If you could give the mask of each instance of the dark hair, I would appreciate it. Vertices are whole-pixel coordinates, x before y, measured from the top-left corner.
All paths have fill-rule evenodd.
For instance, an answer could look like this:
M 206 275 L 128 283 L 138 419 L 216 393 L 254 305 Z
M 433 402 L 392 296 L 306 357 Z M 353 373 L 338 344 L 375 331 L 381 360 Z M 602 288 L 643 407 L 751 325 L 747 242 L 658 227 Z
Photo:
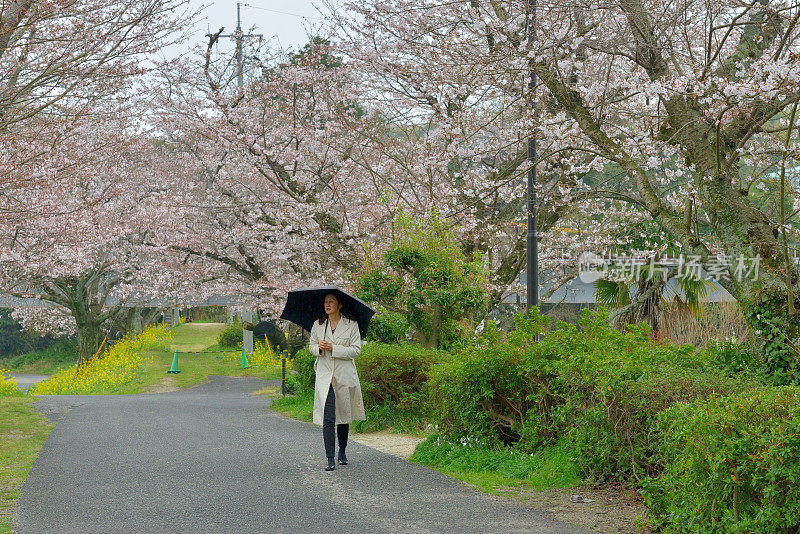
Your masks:
M 318 321 L 320 325 L 323 325 L 328 318 L 327 314 L 324 311 L 324 298 L 330 295 L 336 299 L 337 303 L 342 305 L 340 312 L 342 316 L 350 320 L 356 321 L 354 316 L 350 312 L 346 310 L 345 304 L 341 300 L 338 294 L 334 292 L 329 292 L 331 293 L 326 293 L 323 299 L 323 313 L 319 316 Z

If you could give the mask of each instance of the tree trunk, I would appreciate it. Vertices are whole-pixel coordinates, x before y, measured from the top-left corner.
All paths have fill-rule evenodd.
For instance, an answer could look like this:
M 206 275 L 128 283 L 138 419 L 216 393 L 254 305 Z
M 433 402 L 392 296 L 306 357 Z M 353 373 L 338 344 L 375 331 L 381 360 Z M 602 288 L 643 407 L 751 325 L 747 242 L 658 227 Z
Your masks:
M 99 348 L 102 340 L 102 333 L 101 324 L 94 318 L 85 318 L 79 322 L 76 316 L 79 364 L 92 358 Z
M 726 176 L 721 179 L 717 178 L 700 192 L 714 232 L 723 245 L 725 253 L 732 265 L 728 269 L 731 280 L 724 285 L 738 301 L 765 360 L 766 369 L 783 381 L 800 371 L 800 351 L 797 346 L 797 341 L 800 337 L 800 316 L 789 304 L 789 289 L 794 294 L 798 294 L 800 277 L 797 265 L 791 261 L 787 263 L 780 237 L 779 230 L 766 214 L 752 204 L 746 196 L 733 188 L 734 176 Z M 742 273 L 736 271 L 743 257 L 747 270 Z
M 431 333 L 429 341 L 429 348 L 439 349 L 442 324 L 442 312 L 441 305 L 437 304 L 434 304 L 433 309 L 433 313 L 431 321 Z
M 115 320 L 122 307 L 121 302 L 111 307 L 107 306 L 108 296 L 118 280 L 114 275 L 101 268 L 96 270 L 90 270 L 78 276 L 43 280 L 38 281 L 41 298 L 69 311 L 75 321 L 78 341 L 78 362 L 81 363 L 92 358 L 100 347 L 105 328 Z

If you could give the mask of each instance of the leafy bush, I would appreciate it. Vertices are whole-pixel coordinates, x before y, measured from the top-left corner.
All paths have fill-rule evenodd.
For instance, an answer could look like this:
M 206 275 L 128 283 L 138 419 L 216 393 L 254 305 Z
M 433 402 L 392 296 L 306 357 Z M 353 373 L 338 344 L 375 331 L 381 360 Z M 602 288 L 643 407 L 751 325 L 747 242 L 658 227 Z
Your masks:
M 534 311 L 530 316 L 518 316 L 516 330 L 509 333 L 507 342 L 467 348 L 450 361 L 433 369 L 431 389 L 443 431 L 458 436 L 472 436 L 493 444 L 506 444 L 530 452 L 562 442 L 568 443 L 575 451 L 575 458 L 584 473 L 596 479 L 639 480 L 659 472 L 663 466 L 656 455 L 660 437 L 653 427 L 655 416 L 661 411 L 678 403 L 704 398 L 713 394 L 728 394 L 755 385 L 750 378 L 732 378 L 711 364 L 707 353 L 697 352 L 690 346 L 675 346 L 651 340 L 648 327 L 643 324 L 629 327 L 623 334 L 608 326 L 607 313 L 584 311 L 580 328 L 562 322 L 548 329 L 548 320 Z
M 368 329 L 366 338 L 370 341 L 384 343 L 399 343 L 405 341 L 410 327 L 408 320 L 401 314 L 396 312 L 380 311 L 371 319 Z
M 315 372 L 313 367 L 316 359 L 316 357 L 309 352 L 307 348 L 300 348 L 295 354 L 293 360 L 293 367 L 297 380 L 298 390 L 300 393 L 313 391 L 315 382 Z
M 411 344 L 394 344 L 368 343 L 363 347 L 360 355 L 356 361 L 366 408 L 390 404 L 401 409 L 428 411 L 429 405 L 427 393 L 427 384 L 432 367 L 445 359 L 447 353 Z
M 525 366 L 525 348 L 509 344 L 500 344 L 462 351 L 458 356 L 435 367 L 431 376 L 431 395 L 442 429 L 459 437 L 469 436 L 486 441 L 494 446 L 500 443 L 513 444 L 519 441 L 526 414 L 532 407 L 533 384 Z
M 4 376 L 5 370 L 0 369 L 0 397 L 22 396 L 23 394 L 19 389 L 15 378 L 11 377 L 7 378 Z
M 760 360 L 758 353 L 750 346 L 738 343 L 732 340 L 719 341 L 709 340 L 707 348 L 711 361 L 718 367 L 733 375 L 744 373 L 749 373 L 753 374 L 757 373 L 763 369 L 763 364 Z
M 800 528 L 800 402 L 800 388 L 759 388 L 750 392 L 724 397 L 714 397 L 691 404 L 675 406 L 658 415 L 658 425 L 663 435 L 660 452 L 667 467 L 660 476 L 647 482 L 644 487 L 652 521 L 666 532 L 797 532 Z
M 735 392 L 754 387 L 758 383 L 748 376 L 732 378 L 724 371 L 712 365 L 706 352 L 696 351 L 689 345 L 678 346 L 651 341 L 647 324 L 628 326 L 628 332 L 622 333 L 608 327 L 607 313 L 584 314 L 582 321 L 583 333 L 570 326 L 545 336 L 537 348 L 558 359 L 558 374 L 548 386 L 554 391 L 553 400 L 564 398 L 567 402 L 557 403 L 551 412 L 553 421 L 567 432 L 567 436 L 578 452 L 577 457 L 584 473 L 597 479 L 641 480 L 659 472 L 664 466 L 656 453 L 661 439 L 653 424 L 658 413 L 676 404 Z
M 125 337 L 103 351 L 99 357 L 65 369 L 60 369 L 48 379 L 37 383 L 28 392 L 36 395 L 83 394 L 94 394 L 114 391 L 132 380 L 143 370 L 145 362 L 153 356 L 146 354 L 149 350 L 156 349 L 166 350 L 168 342 L 173 334 L 164 324 L 146 328 L 142 333 L 133 337 Z
M 242 346 L 243 334 L 243 323 L 235 321 L 226 326 L 226 328 L 219 333 L 217 339 L 217 344 L 223 347 L 237 348 Z
M 800 383 L 800 366 L 797 361 L 795 345 L 787 334 L 791 329 L 788 312 L 781 300 L 772 299 L 756 304 L 747 305 L 743 310 L 754 335 L 754 345 L 762 359 L 762 371 L 769 376 L 771 383 L 778 385 L 784 385 Z
M 368 258 L 356 281 L 357 294 L 366 301 L 379 303 L 388 309 L 402 314 L 414 328 L 414 335 L 425 347 L 444 348 L 453 338 L 453 332 L 459 329 L 456 323 L 467 320 L 484 311 L 488 302 L 488 274 L 483 260 L 477 252 L 472 258 L 465 257 L 446 220 L 433 212 L 427 220 L 418 220 L 401 214 L 395 222 L 394 237 L 387 250 L 378 257 Z

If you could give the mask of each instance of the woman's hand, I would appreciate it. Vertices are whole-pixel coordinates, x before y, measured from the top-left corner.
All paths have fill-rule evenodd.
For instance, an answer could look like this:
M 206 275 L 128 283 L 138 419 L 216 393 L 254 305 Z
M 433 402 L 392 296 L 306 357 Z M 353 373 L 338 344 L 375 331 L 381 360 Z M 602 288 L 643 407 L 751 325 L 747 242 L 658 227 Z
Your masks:
M 325 351 L 323 350 L 328 350 L 332 351 L 333 347 L 332 343 L 326 340 L 321 340 L 319 343 L 319 348 L 320 352 Z

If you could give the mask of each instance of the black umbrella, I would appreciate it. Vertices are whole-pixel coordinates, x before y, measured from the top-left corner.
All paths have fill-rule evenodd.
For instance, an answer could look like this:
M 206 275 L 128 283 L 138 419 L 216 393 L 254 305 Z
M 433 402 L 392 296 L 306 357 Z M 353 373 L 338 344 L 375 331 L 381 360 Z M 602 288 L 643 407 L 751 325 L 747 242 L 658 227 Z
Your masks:
M 361 300 L 340 289 L 336 286 L 321 286 L 323 287 L 303 288 L 289 291 L 287 302 L 279 318 L 287 320 L 310 332 L 314 321 L 325 315 L 324 306 L 324 297 L 328 294 L 334 293 L 343 307 L 343 311 L 354 318 L 358 323 L 361 337 L 365 338 L 369 322 L 375 312 L 371 307 Z

